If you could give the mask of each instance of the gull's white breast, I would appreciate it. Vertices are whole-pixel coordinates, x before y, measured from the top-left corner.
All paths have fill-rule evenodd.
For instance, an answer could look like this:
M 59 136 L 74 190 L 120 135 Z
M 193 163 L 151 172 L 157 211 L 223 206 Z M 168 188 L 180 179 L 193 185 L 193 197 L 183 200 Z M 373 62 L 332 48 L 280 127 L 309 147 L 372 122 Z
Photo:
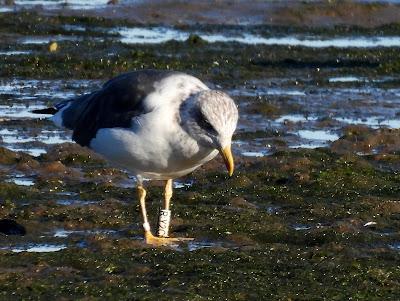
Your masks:
M 182 129 L 178 121 L 179 105 L 193 93 L 208 89 L 202 82 L 193 77 L 185 75 L 173 75 L 157 83 L 155 91 L 148 95 L 144 101 L 150 112 L 133 118 L 131 128 L 108 128 L 100 129 L 90 144 L 91 148 L 105 157 L 113 163 L 132 172 L 137 175 L 151 179 L 166 179 L 179 177 L 188 173 L 215 157 L 218 151 L 200 145 Z

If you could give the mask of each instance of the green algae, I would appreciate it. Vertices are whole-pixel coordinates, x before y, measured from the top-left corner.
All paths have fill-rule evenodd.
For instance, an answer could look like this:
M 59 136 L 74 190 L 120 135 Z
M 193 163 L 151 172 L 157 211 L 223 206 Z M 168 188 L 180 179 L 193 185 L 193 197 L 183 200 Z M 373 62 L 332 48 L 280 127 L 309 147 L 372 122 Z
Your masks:
M 0 32 L 9 37 L 27 35 L 39 37 L 43 35 L 63 35 L 84 37 L 83 41 L 58 41 L 59 50 L 52 53 L 48 52 L 47 45 L 21 45 L 17 41 L 8 43 L 8 49 L 34 49 L 33 53 L 22 56 L 9 56 L 0 58 L 0 77 L 16 76 L 42 78 L 96 78 L 107 79 L 117 74 L 135 69 L 149 68 L 170 69 L 194 72 L 204 78 L 224 83 L 240 80 L 264 78 L 274 75 L 290 75 L 295 69 L 319 69 L 321 73 L 334 67 L 344 73 L 356 70 L 361 75 L 371 76 L 396 74 L 399 52 L 394 48 L 369 49 L 367 53 L 362 49 L 344 49 L 328 48 L 323 51 L 298 47 L 259 45 L 243 45 L 239 43 L 230 43 L 233 47 L 225 47 L 226 43 L 206 43 L 193 34 L 184 42 L 171 41 L 160 45 L 127 45 L 116 41 L 117 35 L 109 31 L 116 26 L 137 25 L 121 20 L 110 20 L 102 18 L 81 17 L 43 16 L 29 12 L 18 14 L 0 14 Z M 340 27 L 321 30 L 325 35 L 332 36 L 336 34 L 360 32 L 355 26 L 344 30 Z M 394 24 L 383 28 L 368 29 L 364 27 L 363 31 L 371 35 L 395 31 L 398 25 Z M 280 27 L 260 26 L 249 31 L 261 33 L 267 31 L 277 34 L 287 31 Z M 66 30 L 64 24 L 83 26 L 85 31 Z M 214 25 L 213 30 L 209 28 L 202 28 L 212 33 L 216 28 L 220 31 L 233 30 L 228 27 Z M 303 34 L 314 34 L 315 29 L 301 28 Z M 233 29 L 238 32 L 249 29 L 238 26 Z M 199 30 L 199 27 L 193 27 L 188 30 Z M 265 112 L 271 115 L 271 107 Z M 98 25 L 104 30 L 95 30 Z
M 188 246 L 155 248 L 144 245 L 139 206 L 135 189 L 114 186 L 110 183 L 126 176 L 107 166 L 105 162 L 85 149 L 62 144 L 39 158 L 34 187 L 23 187 L 10 183 L 0 183 L 0 202 L 1 218 L 15 218 L 27 227 L 28 235 L 20 238 L 0 236 L 1 245 L 21 245 L 37 242 L 67 243 L 68 248 L 54 253 L 13 253 L 8 250 L 0 250 L 0 299 L 9 300 L 156 300 L 345 300 L 396 300 L 400 294 L 399 249 L 400 206 L 399 199 L 400 175 L 394 167 L 399 160 L 399 153 L 390 148 L 380 155 L 358 156 L 353 142 L 382 145 L 382 137 L 390 145 L 396 145 L 396 132 L 385 130 L 377 134 L 368 128 L 344 128 L 342 139 L 331 149 L 281 151 L 264 158 L 239 158 L 235 175 L 229 179 L 221 168 L 207 167 L 193 174 L 194 184 L 184 189 L 175 189 L 172 204 L 173 220 L 171 236 L 195 237 L 197 241 L 218 243 L 209 247 L 189 252 Z M 112 35 L 91 31 L 90 36 L 103 37 L 104 41 L 89 39 L 79 42 L 61 41 L 58 53 L 48 53 L 46 45 L 33 46 L 34 54 L 21 57 L 7 57 L 0 60 L 0 75 L 42 78 L 107 78 L 128 70 L 144 68 L 174 69 L 194 72 L 206 79 L 232 86 L 245 81 L 292 74 L 294 70 L 335 69 L 344 74 L 355 69 L 360 75 L 395 74 L 396 66 L 389 68 L 400 53 L 392 49 L 365 50 L 347 49 L 308 50 L 297 47 L 251 46 L 205 43 L 192 35 L 187 42 L 170 42 L 160 45 L 125 45 L 115 42 Z M 61 29 L 64 24 L 110 27 L 129 23 L 97 18 L 47 17 L 23 13 L 12 19 L 7 15 L 0 15 L 0 31 L 32 35 L 77 33 Z M 162 186 L 149 186 L 147 204 L 153 230 L 162 198 Z M 74 234 L 65 238 L 55 238 L 48 234 L 58 228 L 77 230 L 114 229 L 118 234 Z M 259 112 L 272 119 L 286 110 L 273 103 L 261 102 L 248 109 L 250 113 Z M 235 139 L 248 140 L 281 136 L 280 132 L 256 131 L 236 133 Z M 21 155 L 0 148 L 0 164 L 14 166 L 29 159 L 21 159 Z M 93 202 L 66 206 L 57 203 L 62 198 Z M 335 29 L 330 34 L 350 32 L 355 28 Z M 80 170 L 75 176 L 65 176 L 72 169 Z M 262 27 L 253 30 L 265 31 L 275 29 Z M 12 44 L 8 46 L 22 48 L 27 46 Z M 358 32 L 373 32 L 366 28 Z M 394 24 L 387 32 L 397 28 Z M 365 226 L 369 221 L 377 224 Z
M 398 270 L 396 264 L 400 254 L 388 246 L 398 243 L 399 234 L 385 235 L 378 234 L 398 229 L 400 207 L 395 207 L 399 193 L 400 177 L 394 173 L 376 169 L 372 158 L 336 154 L 326 149 L 279 152 L 270 157 L 254 159 L 239 167 L 236 175 L 230 179 L 220 172 L 208 171 L 196 174 L 194 185 L 184 190 L 176 190 L 173 201 L 173 219 L 180 221 L 172 226 L 172 235 L 190 236 L 211 241 L 219 241 L 226 246 L 208 248 L 190 252 L 165 248 L 151 248 L 133 237 L 142 236 L 139 210 L 134 190 L 88 183 L 63 188 L 78 191 L 82 199 L 100 200 L 98 204 L 66 207 L 36 197 L 38 204 L 22 205 L 25 195 L 12 194 L 13 202 L 4 203 L 3 208 L 28 226 L 28 233 L 33 231 L 28 225 L 40 222 L 44 229 L 58 226 L 79 229 L 111 228 L 122 232 L 118 236 L 94 234 L 86 238 L 72 237 L 67 240 L 70 248 L 54 253 L 11 253 L 5 250 L 0 258 L 2 274 L 0 296 L 5 299 L 15 296 L 19 298 L 68 298 L 153 300 L 157 298 L 163 300 L 256 300 L 260 298 L 310 300 L 354 298 L 363 299 L 395 298 L 398 293 Z M 155 215 L 160 205 L 162 187 L 148 187 L 148 207 L 152 223 L 155 224 Z M 238 195 L 256 206 L 236 206 L 234 200 Z M 276 214 L 270 214 L 265 208 L 272 205 L 280 207 Z M 371 228 L 363 225 L 372 219 L 378 226 Z M 86 247 L 73 246 L 83 239 L 88 243 Z M 56 191 L 48 193 L 47 199 L 56 199 Z M 296 230 L 295 225 L 306 225 L 308 230 Z M 82 169 L 91 167 L 82 162 Z M 33 210 L 33 214 L 25 215 L 28 210 Z M 128 227 L 128 232 L 120 231 Z

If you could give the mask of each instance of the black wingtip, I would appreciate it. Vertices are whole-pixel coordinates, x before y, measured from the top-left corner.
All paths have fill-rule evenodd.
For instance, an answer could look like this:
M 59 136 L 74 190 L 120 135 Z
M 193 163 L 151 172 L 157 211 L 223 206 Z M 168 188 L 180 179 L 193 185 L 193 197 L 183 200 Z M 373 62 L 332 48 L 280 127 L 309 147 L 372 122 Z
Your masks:
M 52 107 L 49 108 L 41 109 L 31 111 L 31 113 L 40 114 L 49 114 L 53 115 L 57 113 L 59 111 L 56 108 Z

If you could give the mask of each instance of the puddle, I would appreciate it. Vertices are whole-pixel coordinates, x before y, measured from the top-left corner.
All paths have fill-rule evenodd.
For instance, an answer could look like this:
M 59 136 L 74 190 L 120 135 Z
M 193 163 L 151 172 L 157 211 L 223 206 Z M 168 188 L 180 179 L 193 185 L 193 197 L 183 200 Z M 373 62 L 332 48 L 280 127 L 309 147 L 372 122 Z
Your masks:
M 71 24 L 67 24 L 63 25 L 63 28 L 68 31 L 78 31 L 82 32 L 86 31 L 86 28 L 83 26 Z
M 287 115 L 283 115 L 277 119 L 274 120 L 275 122 L 280 123 L 287 122 L 287 121 L 295 123 L 299 122 L 316 121 L 317 119 L 317 117 L 313 117 L 309 116 L 307 117 L 303 115 L 299 114 L 289 114 Z
M 14 135 L 18 132 L 16 130 L 2 129 L 0 131 L 0 135 Z
M 78 196 L 78 193 L 74 192 L 67 191 L 63 191 L 61 192 L 57 192 L 56 195 L 63 196 L 69 196 L 74 197 Z
M 11 12 L 15 10 L 11 7 L 0 7 L 0 13 Z
M 335 117 L 334 119 L 341 122 L 351 124 L 360 124 L 369 126 L 374 128 L 378 128 L 384 126 L 390 128 L 400 128 L 400 119 L 385 119 L 382 117 L 373 117 L 357 118 Z
M 73 141 L 68 137 L 62 137 L 60 131 L 52 131 L 44 130 L 39 135 L 29 136 L 16 130 L 4 129 L 0 131 L 0 142 L 7 144 L 17 144 L 33 142 L 40 142 L 46 144 L 59 144 Z
M 369 79 L 364 77 L 350 76 L 344 76 L 332 77 L 328 79 L 328 82 L 333 83 L 381 83 L 396 80 L 398 79 L 394 77 L 385 77 L 387 76 L 377 79 Z
M 113 185 L 115 185 L 115 186 L 127 189 L 130 188 L 136 188 L 136 177 L 130 175 L 129 174 L 127 179 L 124 179 L 117 182 L 114 182 L 113 180 Z
M 351 82 L 363 82 L 367 80 L 364 78 L 357 77 L 353 76 L 344 76 L 342 77 L 333 77 L 328 79 L 329 82 L 332 83 L 340 82 L 344 83 Z
M 73 199 L 60 199 L 55 202 L 59 205 L 68 206 L 72 205 L 81 206 L 83 206 L 92 204 L 96 204 L 99 202 L 93 201 L 89 201 Z
M 207 248 L 222 247 L 222 242 L 211 242 L 203 241 L 195 242 L 197 241 L 192 241 L 187 244 L 187 248 L 189 252 L 195 251 L 201 249 Z
M 18 43 L 25 45 L 35 45 L 48 44 L 53 41 L 61 42 L 62 41 L 81 41 L 83 38 L 79 36 L 72 36 L 58 35 L 56 36 L 37 36 L 25 37 L 18 40 Z
M 162 27 L 145 28 L 143 27 L 137 27 L 133 28 L 122 28 L 114 30 L 113 33 L 117 33 L 121 35 L 121 42 L 128 44 L 153 44 L 166 42 L 172 40 L 182 41 L 187 40 L 190 34 L 188 32 L 184 32 L 170 28 Z
M 328 47 L 341 48 L 364 48 L 387 47 L 400 47 L 400 36 L 379 37 L 375 36 L 374 37 L 360 36 L 335 38 L 329 39 L 325 39 L 317 37 L 307 37 L 287 36 L 285 37 L 272 38 L 252 37 L 248 37 L 252 41 L 248 44 L 262 44 L 271 45 L 294 46 L 299 46 L 315 48 L 324 48 Z
M 278 214 L 281 209 L 279 206 L 268 206 L 266 209 L 267 213 L 273 215 L 274 215 Z
M 7 135 L 2 135 L 1 138 L 2 138 L 2 142 L 5 143 L 11 144 L 12 143 L 24 143 L 31 142 L 35 141 L 33 137 L 23 137 Z
M 46 97 L 54 99 L 65 99 L 73 97 L 79 93 L 86 92 L 97 88 L 100 82 L 101 81 L 95 80 L 46 80 L 24 79 L 16 79 L 0 78 L 0 94 L 14 94 L 18 96 L 25 96 L 34 97 L 30 99 L 33 99 L 41 97 Z M 85 88 L 83 92 L 82 88 Z
M 61 8 L 66 9 L 64 8 L 75 10 L 84 10 L 97 9 L 106 7 L 109 0 L 67 0 L 69 1 L 61 0 L 15 0 L 16 7 L 20 6 L 26 8 L 32 8 L 36 6 L 41 6 L 46 9 L 57 9 Z
M 72 234 L 78 233 L 76 234 L 83 233 L 85 232 L 83 231 L 71 230 L 59 229 L 58 230 L 57 229 L 53 235 L 54 237 L 65 238 Z
M 67 248 L 68 247 L 64 244 L 30 244 L 26 246 L 25 246 L 9 248 L 1 248 L 4 250 L 11 250 L 11 251 L 16 253 L 25 252 L 39 253 L 52 252 L 56 252 Z
M 300 224 L 294 224 L 296 225 L 292 225 L 292 228 L 297 231 L 303 231 L 310 230 L 312 227 L 308 225 Z
M 51 42 L 56 40 L 52 37 L 25 37 L 18 40 L 18 43 L 23 44 L 34 44 L 32 45 L 41 44 L 47 44 Z
M 400 243 L 393 243 L 395 244 L 390 244 L 388 245 L 390 249 L 397 251 L 400 251 Z
M 235 42 L 254 45 L 261 44 L 266 45 L 299 46 L 317 48 L 335 47 L 336 48 L 348 48 L 352 47 L 359 48 L 390 47 L 400 47 L 400 36 L 388 36 L 384 37 L 380 36 L 355 36 L 331 38 L 326 39 L 318 36 L 294 36 L 272 37 L 264 37 L 257 35 L 246 33 L 242 35 L 231 35 L 224 33 L 213 34 L 201 32 L 188 32 L 165 27 L 154 27 L 150 28 L 136 27 L 129 28 L 125 27 L 114 30 L 113 33 L 117 33 L 121 35 L 121 42 L 129 44 L 150 44 L 167 42 L 171 40 L 184 41 L 188 39 L 191 33 L 197 34 L 206 41 L 211 43 L 220 42 Z
M 191 180 L 186 182 L 174 181 L 173 183 L 173 187 L 176 189 L 188 188 L 192 186 L 194 182 L 195 181 Z
M 339 139 L 339 135 L 329 132 L 331 131 L 319 130 L 299 130 L 297 133 L 298 136 L 304 139 L 313 140 L 319 140 L 329 142 L 335 141 Z
M 53 136 L 37 135 L 39 136 L 32 137 L 28 137 L 8 136 L 2 136 L 3 143 L 10 143 L 8 144 L 15 143 L 24 143 L 37 141 L 40 142 L 47 144 L 59 144 L 73 141 L 70 139 L 64 138 L 60 136 Z
M 375 149 L 370 150 L 372 151 L 366 152 L 357 152 L 355 153 L 359 156 L 369 156 L 378 154 L 379 152 L 378 150 L 374 148 Z
M 232 96 L 245 96 L 249 97 L 262 96 L 274 95 L 279 96 L 277 95 L 299 96 L 306 96 L 306 93 L 303 91 L 291 89 L 272 88 L 264 87 L 260 87 L 256 89 L 234 89 L 229 91 L 228 94 Z
M 14 177 L 16 178 L 11 178 L 6 180 L 6 182 L 13 183 L 17 185 L 24 186 L 33 186 L 35 184 L 33 179 L 32 178 L 24 177 Z
M 246 152 L 241 152 L 241 155 L 247 157 L 262 157 L 266 156 L 270 154 L 270 152 L 266 151 L 261 151 L 257 152 L 253 151 L 244 151 Z
M 325 147 L 328 145 L 325 143 L 312 142 L 308 143 L 304 143 L 292 145 L 291 145 L 288 147 L 294 149 L 301 148 L 311 149 Z
M 25 55 L 30 54 L 33 52 L 29 50 L 30 51 L 0 51 L 0 57 L 1 55 L 8 56 Z
M 118 187 L 127 189 L 132 188 L 136 188 L 136 181 L 128 179 L 126 180 L 120 181 L 117 183 L 115 183 L 113 182 L 114 185 Z
M 113 234 L 117 232 L 116 230 L 103 229 L 93 230 L 72 230 L 58 229 L 54 232 L 53 237 L 64 238 L 74 234 L 83 235 L 103 234 Z
M 173 245 L 170 245 L 171 248 L 177 251 L 187 251 L 191 252 L 196 251 L 202 249 L 209 248 L 222 247 L 226 245 L 222 242 L 199 241 L 188 241 L 190 242 Z
M 39 157 L 41 155 L 46 153 L 47 152 L 46 149 L 38 148 L 20 148 L 12 146 L 7 146 L 7 148 L 13 151 L 18 152 L 23 152 L 35 157 Z
M 46 106 L 42 105 L 17 105 L 10 106 L 4 105 L 0 105 L 0 117 L 17 118 L 31 118 L 35 119 L 40 118 L 45 118 L 50 116 L 52 115 L 44 114 L 35 114 L 30 111 L 34 110 L 46 108 Z

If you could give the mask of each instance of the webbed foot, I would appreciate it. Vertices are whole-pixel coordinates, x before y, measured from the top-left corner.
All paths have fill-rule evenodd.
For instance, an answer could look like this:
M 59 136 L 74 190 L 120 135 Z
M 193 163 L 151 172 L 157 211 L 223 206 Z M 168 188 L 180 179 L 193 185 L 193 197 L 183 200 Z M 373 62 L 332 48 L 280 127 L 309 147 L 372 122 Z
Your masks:
M 180 238 L 168 237 L 159 237 L 155 236 L 149 231 L 145 231 L 145 240 L 147 244 L 149 244 L 157 246 L 168 245 L 180 243 L 185 242 L 192 241 L 195 239 L 193 238 L 188 238 L 184 237 Z

